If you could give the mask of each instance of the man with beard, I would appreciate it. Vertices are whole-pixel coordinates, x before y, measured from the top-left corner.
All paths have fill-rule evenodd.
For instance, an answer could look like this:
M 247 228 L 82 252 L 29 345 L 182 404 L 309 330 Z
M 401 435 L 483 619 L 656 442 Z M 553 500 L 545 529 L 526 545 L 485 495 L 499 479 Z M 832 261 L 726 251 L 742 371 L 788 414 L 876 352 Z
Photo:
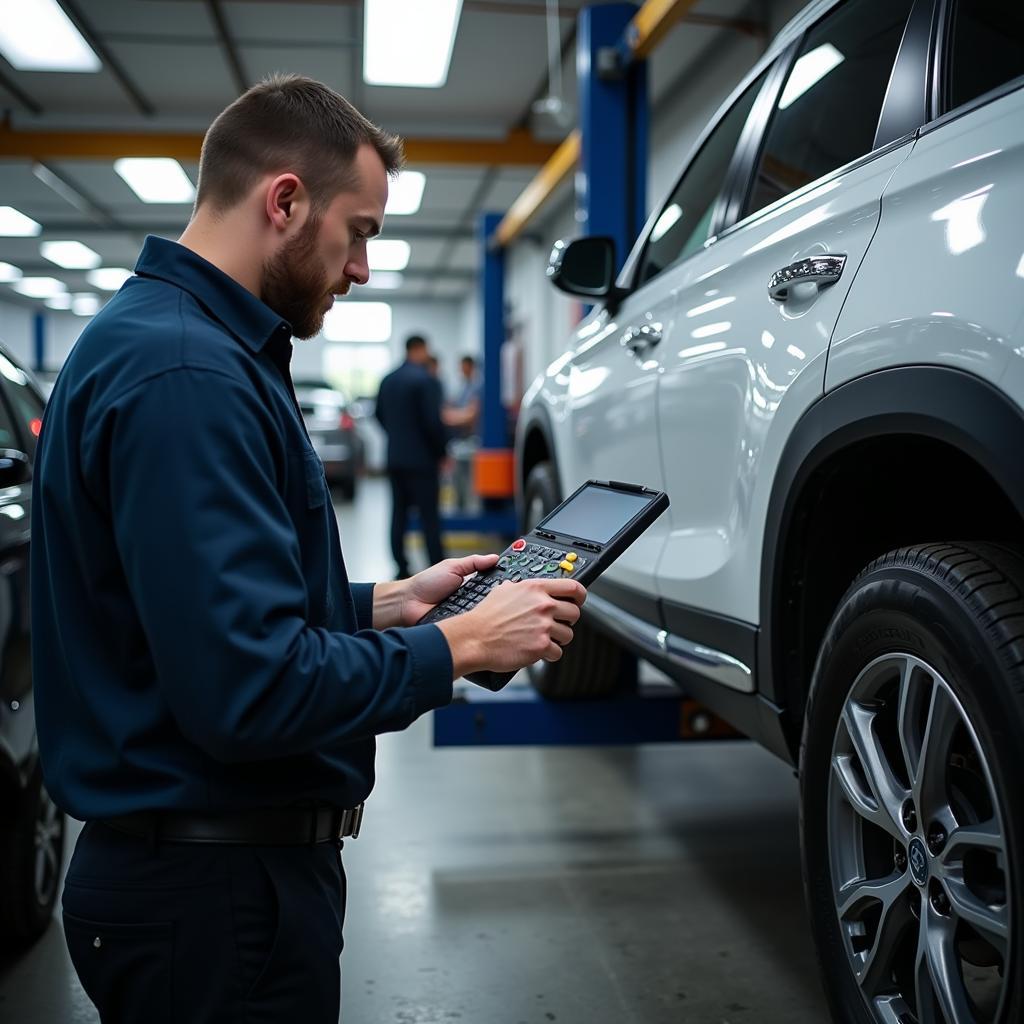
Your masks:
M 325 1024 L 337 1021 L 345 889 L 340 840 L 358 831 L 363 802 L 373 786 L 374 735 L 400 729 L 451 699 L 453 678 L 480 669 L 509 670 L 562 653 L 586 594 L 571 580 L 500 587 L 474 610 L 436 626 L 415 624 L 474 571 L 493 565 L 495 555 L 450 559 L 400 583 L 349 584 L 321 464 L 309 444 L 290 382 L 291 339 L 314 336 L 336 298 L 369 278 L 365 242 L 381 230 L 389 180 L 402 164 L 401 142 L 365 120 L 345 99 L 308 78 L 272 78 L 244 94 L 215 120 L 203 142 L 195 214 L 178 242 L 149 237 L 131 279 L 84 331 L 62 371 L 45 414 L 37 460 L 32 529 L 33 664 L 39 743 L 46 786 L 62 810 L 86 822 L 70 864 L 63 900 L 65 936 L 79 979 L 106 1024 L 125 1022 L 258 1020 Z

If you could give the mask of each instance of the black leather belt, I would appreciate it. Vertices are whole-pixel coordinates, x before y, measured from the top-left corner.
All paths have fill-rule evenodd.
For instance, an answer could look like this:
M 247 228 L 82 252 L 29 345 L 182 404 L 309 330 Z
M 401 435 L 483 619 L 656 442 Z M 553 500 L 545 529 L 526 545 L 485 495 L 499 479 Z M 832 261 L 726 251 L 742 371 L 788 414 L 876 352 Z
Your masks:
M 318 809 L 284 807 L 210 815 L 168 811 L 135 813 L 115 818 L 101 819 L 103 824 L 118 831 L 152 841 L 187 843 L 214 843 L 244 845 L 307 845 L 358 837 L 363 815 L 363 804 L 353 809 Z

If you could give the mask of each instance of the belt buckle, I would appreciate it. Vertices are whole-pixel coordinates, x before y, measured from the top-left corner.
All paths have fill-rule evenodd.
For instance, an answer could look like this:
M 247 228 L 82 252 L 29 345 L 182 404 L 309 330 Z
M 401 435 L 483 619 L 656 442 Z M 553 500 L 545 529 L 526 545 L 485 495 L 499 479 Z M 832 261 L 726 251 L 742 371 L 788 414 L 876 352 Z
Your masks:
M 348 820 L 347 825 L 348 829 L 347 836 L 353 839 L 357 839 L 359 837 L 364 810 L 364 803 L 360 803 L 357 807 L 346 811 L 345 816 Z

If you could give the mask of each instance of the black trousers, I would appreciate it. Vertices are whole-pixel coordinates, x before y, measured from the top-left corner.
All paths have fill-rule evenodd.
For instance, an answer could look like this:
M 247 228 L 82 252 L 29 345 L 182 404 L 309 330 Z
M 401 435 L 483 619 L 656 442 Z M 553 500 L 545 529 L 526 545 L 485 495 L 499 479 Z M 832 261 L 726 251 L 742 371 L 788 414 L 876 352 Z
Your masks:
M 431 565 L 445 558 L 441 536 L 439 505 L 439 474 L 436 469 L 426 471 L 389 469 L 388 473 L 391 485 L 393 504 L 391 528 L 391 549 L 400 576 L 405 577 L 410 574 L 404 539 L 408 524 L 409 509 L 414 508 L 418 510 L 423 533 Z
M 102 1024 L 263 1024 L 337 1024 L 340 1013 L 340 960 L 346 888 L 338 843 L 296 847 L 252 847 L 223 845 L 154 843 L 119 833 L 99 823 L 88 823 L 80 836 L 69 869 L 63 897 L 63 920 L 68 949 L 84 989 L 99 1011 Z

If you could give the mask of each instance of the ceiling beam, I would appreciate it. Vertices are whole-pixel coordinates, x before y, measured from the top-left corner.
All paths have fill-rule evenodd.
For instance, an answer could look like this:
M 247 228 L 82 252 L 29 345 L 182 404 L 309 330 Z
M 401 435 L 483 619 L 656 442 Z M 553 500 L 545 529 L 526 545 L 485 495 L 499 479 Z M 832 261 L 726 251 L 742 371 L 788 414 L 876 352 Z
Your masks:
M 43 109 L 41 105 L 20 88 L 6 72 L 0 70 L 0 85 L 12 96 L 30 113 L 37 116 L 43 114 Z
M 148 118 L 156 114 L 156 108 L 142 93 L 121 64 L 84 17 L 75 0 L 62 0 L 62 7 L 86 41 L 128 95 L 138 110 Z
M 167 236 L 181 234 L 187 222 L 187 217 L 176 219 L 157 220 L 138 223 L 121 221 L 105 224 L 45 220 L 41 236 L 56 236 L 73 238 L 83 235 L 96 236 L 122 234 L 136 235 L 155 234 Z M 459 226 L 404 223 L 405 217 L 390 217 L 386 224 L 386 236 L 411 240 L 441 240 L 472 241 L 478 236 L 472 226 L 464 227 Z
M 581 144 L 581 132 L 577 129 L 570 133 L 551 158 L 542 168 L 515 201 L 499 225 L 494 237 L 499 245 L 506 246 L 518 237 L 544 204 L 548 201 L 559 185 L 572 175 L 578 163 Z
M 423 268 L 407 268 L 401 272 L 403 278 L 411 280 L 423 280 L 432 281 L 439 277 L 449 281 L 467 282 L 475 279 L 476 271 L 449 267 L 440 269 L 431 266 Z M 86 275 L 88 270 L 62 268 L 52 262 L 40 260 L 30 262 L 20 261 L 11 257 L 25 276 L 49 276 Z M 385 290 L 367 288 L 365 292 L 380 291 L 382 295 Z M 126 265 L 130 265 L 135 261 L 128 261 Z
M 634 59 L 641 60 L 649 56 L 674 26 L 689 13 L 691 8 L 696 6 L 697 0 L 646 0 L 631 21 L 625 34 Z
M 243 67 L 240 55 L 232 36 L 221 5 L 220 0 L 207 0 L 207 9 L 214 24 L 219 44 L 226 61 L 236 88 L 239 94 L 246 92 L 249 87 L 248 80 Z
M 45 161 L 72 159 L 112 160 L 125 156 L 150 157 L 169 157 L 187 162 L 198 162 L 203 137 L 202 133 L 161 133 L 16 131 L 3 124 L 0 128 L 0 157 Z M 408 165 L 437 164 L 483 166 L 535 166 L 543 164 L 555 151 L 555 145 L 534 140 L 527 131 L 516 131 L 499 140 L 477 139 L 404 139 Z

